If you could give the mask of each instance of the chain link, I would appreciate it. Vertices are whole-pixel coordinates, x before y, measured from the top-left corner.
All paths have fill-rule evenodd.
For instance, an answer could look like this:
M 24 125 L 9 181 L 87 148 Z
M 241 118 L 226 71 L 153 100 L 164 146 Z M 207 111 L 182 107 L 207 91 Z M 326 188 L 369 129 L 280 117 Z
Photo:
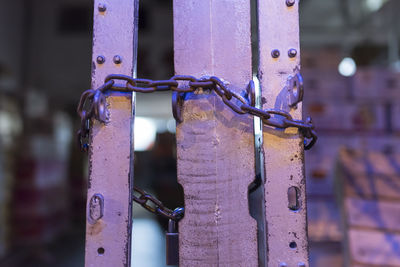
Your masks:
M 231 110 L 239 114 L 247 114 L 260 117 L 264 125 L 270 126 L 282 129 L 290 127 L 298 128 L 306 140 L 304 141 L 306 150 L 310 149 L 318 139 L 311 118 L 309 118 L 305 121 L 293 119 L 289 113 L 282 110 L 269 109 L 263 110 L 255 107 L 254 97 L 251 97 L 251 92 L 254 92 L 254 82 L 250 81 L 246 90 L 247 97 L 232 91 L 227 87 L 225 82 L 219 78 L 214 76 L 208 77 L 203 77 L 199 79 L 189 75 L 175 75 L 171 79 L 167 80 L 136 79 L 122 74 L 111 74 L 106 77 L 105 83 L 96 90 L 91 89 L 84 92 L 81 96 L 77 111 L 81 119 L 81 126 L 78 132 L 78 141 L 83 152 L 88 150 L 91 117 L 99 121 L 105 123 L 108 119 L 108 115 L 104 93 L 108 90 L 130 92 L 152 93 L 158 91 L 166 91 L 170 90 L 181 94 L 193 92 L 200 88 L 213 90 Z
M 160 215 L 168 219 L 170 219 L 177 222 L 184 217 L 184 209 L 183 207 L 179 207 L 173 210 L 170 209 L 164 206 L 162 202 L 157 199 L 140 188 L 134 187 L 134 192 L 140 195 L 137 196 L 133 195 L 133 200 L 147 210 L 152 213 L 158 215 Z
M 270 126 L 282 129 L 290 127 L 298 128 L 306 140 L 304 141 L 306 150 L 310 149 L 318 139 L 311 118 L 308 117 L 306 121 L 294 120 L 290 114 L 282 110 L 271 109 L 263 110 L 255 107 L 254 86 L 253 81 L 250 81 L 245 92 L 243 92 L 244 96 L 228 89 L 225 82 L 219 78 L 214 76 L 208 77 L 203 77 L 199 79 L 188 75 L 177 75 L 168 80 L 160 80 L 136 79 L 129 76 L 118 74 L 111 74 L 106 77 L 104 84 L 95 90 L 90 89 L 82 93 L 78 106 L 77 111 L 81 119 L 81 124 L 78 133 L 78 142 L 82 150 L 87 152 L 89 147 L 89 138 L 91 119 L 93 118 L 103 123 L 108 122 L 108 114 L 105 93 L 108 90 L 128 92 L 133 92 L 150 93 L 158 91 L 174 91 L 173 98 L 174 105 L 179 105 L 179 95 L 195 91 L 199 88 L 213 90 L 231 110 L 239 114 L 247 114 L 260 117 L 264 125 Z M 162 202 L 139 188 L 134 187 L 134 192 L 139 196 L 133 195 L 133 200 L 152 213 L 157 214 L 174 221 L 178 221 L 184 216 L 184 208 L 180 207 L 172 210 L 164 206 Z M 173 110 L 177 120 L 181 111 Z

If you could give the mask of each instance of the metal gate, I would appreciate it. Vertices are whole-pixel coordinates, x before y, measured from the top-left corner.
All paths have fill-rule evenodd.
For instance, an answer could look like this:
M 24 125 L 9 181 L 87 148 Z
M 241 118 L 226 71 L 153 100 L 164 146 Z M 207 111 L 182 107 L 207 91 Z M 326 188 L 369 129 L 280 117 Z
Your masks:
M 302 120 L 303 81 L 299 72 L 300 66 L 298 0 L 259 0 L 254 2 L 246 0 L 173 0 L 174 28 L 175 76 L 159 81 L 136 78 L 136 61 L 138 17 L 138 0 L 95 0 L 93 42 L 92 88 L 83 93 L 78 109 L 82 121 L 78 139 L 82 148 L 88 151 L 90 164 L 87 205 L 86 250 L 85 266 L 130 266 L 130 253 L 133 199 L 147 209 L 170 219 L 167 253 L 169 264 L 177 260 L 181 266 L 308 266 L 308 256 L 304 164 L 304 148 L 309 149 L 317 141 L 311 119 Z M 184 209 L 169 210 L 160 202 L 133 185 L 133 128 L 135 113 L 135 93 L 149 93 L 166 90 L 173 90 L 173 110 L 177 125 L 176 129 L 178 182 L 183 186 L 185 204 Z M 179 242 L 179 257 L 173 258 L 177 248 Z M 179 221 L 179 237 L 175 232 Z

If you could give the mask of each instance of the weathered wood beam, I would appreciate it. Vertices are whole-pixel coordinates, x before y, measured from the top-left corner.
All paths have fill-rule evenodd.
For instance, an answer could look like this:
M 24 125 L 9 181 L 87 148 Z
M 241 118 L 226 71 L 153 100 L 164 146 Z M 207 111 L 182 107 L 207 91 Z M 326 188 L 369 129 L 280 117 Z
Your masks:
M 183 122 L 177 125 L 177 149 L 178 181 L 184 187 L 185 216 L 179 224 L 180 242 L 180 266 L 258 266 L 256 222 L 249 214 L 248 201 L 248 187 L 255 175 L 253 121 L 251 116 L 234 114 L 215 94 L 189 94 L 185 99 L 183 109 Z M 229 88 L 237 92 L 242 92 L 252 78 L 250 27 L 250 2 L 246 0 L 174 0 L 174 32 L 175 68 L 176 74 L 187 74 L 199 77 L 206 75 L 215 75 L 230 82 Z
M 133 162 L 133 132 L 134 110 L 134 96 L 130 93 L 110 93 L 107 98 L 107 102 L 109 113 L 109 123 L 103 124 L 97 121 L 93 121 L 89 154 L 90 158 L 90 168 L 88 185 L 87 210 L 86 245 L 85 266 L 106 267 L 123 267 L 130 266 L 130 253 L 132 212 Z M 95 89 L 104 83 L 104 79 L 108 74 L 115 73 L 135 76 L 136 64 L 137 18 L 138 0 L 94 0 L 94 20 L 92 70 L 92 88 Z M 104 62 L 97 60 L 99 56 L 103 56 Z M 119 64 L 116 56 L 120 57 L 121 61 Z

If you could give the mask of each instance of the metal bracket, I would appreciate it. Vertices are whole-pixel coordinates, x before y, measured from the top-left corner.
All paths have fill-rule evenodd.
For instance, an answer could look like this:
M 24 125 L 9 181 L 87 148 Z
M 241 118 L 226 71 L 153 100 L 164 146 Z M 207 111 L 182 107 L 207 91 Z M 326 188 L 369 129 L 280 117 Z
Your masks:
M 177 123 L 181 123 L 183 121 L 182 116 L 182 112 L 181 112 L 183 104 L 184 98 L 184 94 L 176 91 L 173 91 L 172 96 L 172 108 L 173 116 Z
M 289 76 L 288 81 L 287 80 L 288 84 L 287 87 L 289 95 L 289 107 L 293 108 L 297 108 L 297 104 L 301 102 L 303 100 L 304 92 L 304 86 L 303 79 L 300 73 L 298 73 L 294 76 Z

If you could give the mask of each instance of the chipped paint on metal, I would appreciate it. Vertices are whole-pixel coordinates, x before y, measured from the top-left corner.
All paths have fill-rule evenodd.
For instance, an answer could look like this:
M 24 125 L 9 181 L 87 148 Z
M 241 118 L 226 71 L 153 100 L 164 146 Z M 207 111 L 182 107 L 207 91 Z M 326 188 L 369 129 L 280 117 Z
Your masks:
M 107 107 L 109 111 L 109 123 L 103 124 L 94 120 L 91 132 L 91 141 L 89 155 L 89 171 L 87 217 L 90 212 L 89 206 L 91 197 L 96 194 L 101 194 L 103 198 L 103 214 L 95 221 L 87 222 L 86 241 L 85 266 L 106 267 L 112 266 L 117 267 L 130 266 L 130 255 L 132 211 L 133 163 L 133 133 L 134 111 L 134 96 L 130 93 L 113 92 L 107 95 Z M 101 85 L 108 74 L 117 73 L 128 75 L 135 75 L 136 64 L 137 14 L 138 0 L 94 0 L 94 9 L 93 51 L 92 60 L 92 88 L 97 88 Z M 117 54 L 124 58 L 121 63 L 115 64 L 112 59 Z M 97 63 L 96 59 L 98 55 L 104 56 L 105 60 L 102 64 Z M 107 7 L 105 11 L 97 10 L 100 3 Z
M 285 263 L 289 266 L 296 266 L 303 263 L 308 267 L 308 251 L 306 205 L 306 196 L 304 169 L 304 156 L 303 139 L 296 129 L 290 128 L 284 130 L 264 128 L 263 141 L 265 165 L 265 202 L 267 233 L 267 266 L 278 266 Z M 259 30 L 259 50 L 260 58 L 259 75 L 263 100 L 263 108 L 277 108 L 289 111 L 297 120 L 302 118 L 302 108 L 300 102 L 297 109 L 290 108 L 283 90 L 289 75 L 293 76 L 300 69 L 298 0 L 293 6 L 288 7 L 284 1 L 268 0 L 258 0 Z M 292 185 L 299 189 L 299 196 L 300 210 L 294 211 L 288 207 L 288 190 Z M 281 50 L 280 56 L 276 58 L 272 57 L 270 52 L 275 49 Z M 295 48 L 298 52 L 295 57 L 289 57 L 288 51 Z

